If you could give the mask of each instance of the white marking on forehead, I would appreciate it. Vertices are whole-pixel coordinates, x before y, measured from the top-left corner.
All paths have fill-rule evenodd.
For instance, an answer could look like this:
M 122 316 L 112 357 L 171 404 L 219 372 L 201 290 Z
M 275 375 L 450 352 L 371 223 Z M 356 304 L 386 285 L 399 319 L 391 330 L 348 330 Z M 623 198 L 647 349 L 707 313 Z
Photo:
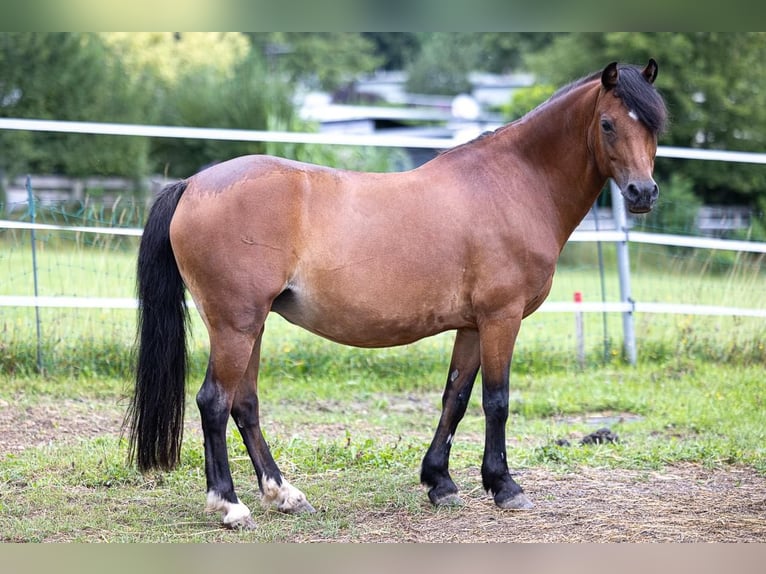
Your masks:
M 631 110 L 630 110 L 628 114 L 630 118 L 631 118 L 636 121 L 638 121 L 638 116 L 635 111 Z

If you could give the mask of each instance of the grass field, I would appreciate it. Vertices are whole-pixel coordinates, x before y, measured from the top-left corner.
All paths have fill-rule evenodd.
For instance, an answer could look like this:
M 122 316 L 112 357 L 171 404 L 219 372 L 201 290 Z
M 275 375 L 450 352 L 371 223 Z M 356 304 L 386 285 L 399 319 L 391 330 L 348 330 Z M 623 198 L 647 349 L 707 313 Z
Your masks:
M 451 467 L 467 505 L 459 508 L 433 510 L 418 480 L 419 465 L 436 424 L 452 339 L 447 333 L 407 347 L 379 350 L 343 348 L 299 330 L 275 316 L 269 319 L 264 344 L 261 392 L 264 432 L 287 479 L 303 490 L 319 512 L 309 516 L 287 516 L 258 508 L 257 480 L 234 427 L 229 430 L 229 449 L 240 498 L 254 510 L 257 531 L 233 533 L 219 528 L 219 517 L 203 513 L 205 484 L 201 434 L 193 399 L 206 363 L 206 339 L 198 318 L 194 320 L 187 429 L 180 468 L 170 473 L 142 476 L 125 464 L 126 447 L 118 435 L 131 379 L 130 354 L 135 317 L 132 311 L 42 309 L 46 375 L 36 374 L 33 310 L 2 308 L 0 312 L 0 537 L 6 541 L 128 541 L 132 542 L 467 540 L 595 541 L 766 541 L 766 427 L 763 320 L 638 314 L 639 365 L 631 368 L 619 358 L 620 316 L 608 317 L 608 357 L 603 356 L 602 315 L 586 315 L 588 364 L 581 370 L 574 357 L 574 319 L 568 314 L 536 314 L 524 322 L 513 369 L 508 434 L 509 464 L 538 507 L 529 513 L 502 513 L 480 489 L 479 468 L 483 446 L 483 419 L 477 391 L 457 434 Z M 725 272 L 703 272 L 708 260 L 663 260 L 651 252 L 633 254 L 644 265 L 632 278 L 635 299 L 758 307 L 764 300 L 760 263 L 734 266 Z M 50 246 L 40 251 L 41 294 L 132 297 L 133 252 Z M 550 300 L 571 300 L 572 290 L 584 291 L 588 300 L 600 299 L 599 277 L 592 267 L 569 264 L 560 269 Z M 30 277 L 24 250 L 0 250 L 0 294 L 29 294 Z M 580 438 L 604 426 L 619 435 L 618 443 L 580 446 Z M 616 299 L 616 279 L 607 277 L 607 294 Z

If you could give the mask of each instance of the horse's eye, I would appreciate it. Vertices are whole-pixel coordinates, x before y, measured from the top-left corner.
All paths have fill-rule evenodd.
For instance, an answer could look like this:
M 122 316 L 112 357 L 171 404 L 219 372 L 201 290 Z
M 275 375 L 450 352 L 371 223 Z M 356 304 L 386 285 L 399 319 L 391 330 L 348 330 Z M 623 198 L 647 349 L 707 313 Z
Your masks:
M 606 133 L 611 133 L 614 131 L 614 127 L 612 123 L 608 120 L 606 119 L 602 119 L 601 122 L 601 126 L 602 130 Z

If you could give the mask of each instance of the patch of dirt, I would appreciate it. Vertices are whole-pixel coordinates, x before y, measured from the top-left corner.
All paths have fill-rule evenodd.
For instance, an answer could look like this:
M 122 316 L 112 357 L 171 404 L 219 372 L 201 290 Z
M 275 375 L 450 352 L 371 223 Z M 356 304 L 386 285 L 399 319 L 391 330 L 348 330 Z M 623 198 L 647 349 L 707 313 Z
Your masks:
M 54 443 L 65 444 L 104 435 L 119 436 L 124 414 L 124 408 L 114 402 L 105 401 L 61 399 L 54 401 L 50 399 L 37 401 L 33 404 L 15 403 L 0 399 L 0 461 L 6 454 L 17 452 L 32 447 L 39 447 Z
M 684 464 L 655 471 L 585 468 L 564 474 L 541 468 L 521 471 L 515 476 L 536 506 L 530 511 L 501 511 L 481 488 L 479 468 L 458 469 L 453 474 L 465 504 L 459 507 L 433 509 L 427 501 L 425 490 L 421 488 L 423 504 L 417 509 L 392 506 L 383 510 L 357 511 L 348 517 L 349 527 L 332 538 L 318 539 L 315 532 L 299 531 L 284 541 L 430 542 L 766 542 L 766 478 L 749 468 L 734 467 L 707 469 L 698 465 Z M 65 444 L 102 435 L 119 436 L 125 406 L 112 401 L 49 400 L 27 405 L 0 400 L 0 465 L 6 454 L 50 444 Z M 197 420 L 187 418 L 187 431 L 195 436 L 199 433 Z M 322 433 L 341 430 L 324 428 Z
M 696 465 L 679 465 L 656 472 L 585 468 L 572 473 L 560 475 L 545 469 L 524 470 L 516 477 L 536 507 L 528 511 L 504 511 L 497 509 L 489 496 L 480 488 L 461 492 L 465 505 L 455 508 L 425 509 L 421 514 L 397 509 L 357 516 L 355 521 L 360 533 L 357 537 L 335 538 L 331 541 L 388 542 L 549 542 L 553 543 L 646 542 L 766 542 L 766 479 L 751 469 L 739 468 L 708 470 Z M 455 475 L 456 483 L 465 487 L 480 484 L 479 469 L 472 469 Z

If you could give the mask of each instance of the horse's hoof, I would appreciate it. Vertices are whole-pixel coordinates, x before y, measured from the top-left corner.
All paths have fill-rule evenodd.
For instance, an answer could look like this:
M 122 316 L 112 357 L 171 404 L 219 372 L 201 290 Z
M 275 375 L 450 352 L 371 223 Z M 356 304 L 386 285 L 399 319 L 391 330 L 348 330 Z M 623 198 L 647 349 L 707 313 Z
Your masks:
M 512 510 L 528 510 L 534 508 L 534 504 L 530 501 L 524 493 L 518 493 L 513 497 L 496 503 L 497 506 L 503 509 Z
M 256 529 L 256 524 L 252 517 L 253 516 L 248 515 L 228 523 L 224 523 L 225 527 L 232 530 L 252 530 Z
M 316 512 L 315 508 L 305 499 L 299 503 L 292 506 L 283 508 L 279 508 L 279 510 L 287 514 L 311 514 Z
M 460 496 L 456 493 L 450 493 L 431 501 L 435 506 L 444 507 L 450 507 L 463 506 L 464 502 Z

